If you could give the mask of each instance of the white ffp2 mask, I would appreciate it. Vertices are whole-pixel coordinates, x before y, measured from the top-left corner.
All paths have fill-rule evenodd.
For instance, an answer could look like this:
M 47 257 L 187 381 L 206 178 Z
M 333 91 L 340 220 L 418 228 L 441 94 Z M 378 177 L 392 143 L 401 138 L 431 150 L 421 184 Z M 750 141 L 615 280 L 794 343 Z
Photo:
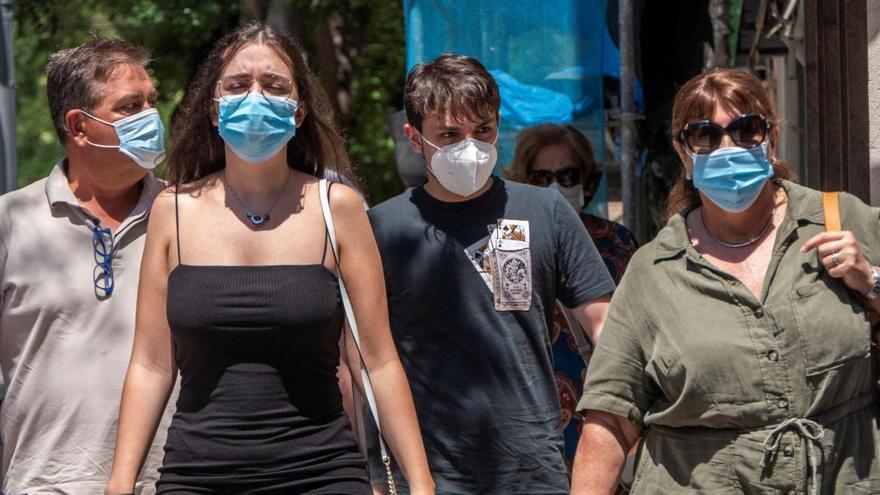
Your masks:
M 424 141 L 438 150 L 432 157 L 429 170 L 438 180 L 443 187 L 452 193 L 462 196 L 470 196 L 486 184 L 497 160 L 497 151 L 493 144 L 469 138 L 441 147 L 435 145 L 422 136 Z
M 567 201 L 580 215 L 585 205 L 584 191 L 582 183 L 571 187 L 565 187 L 554 181 L 549 186 L 550 188 L 555 189 L 560 192 Z

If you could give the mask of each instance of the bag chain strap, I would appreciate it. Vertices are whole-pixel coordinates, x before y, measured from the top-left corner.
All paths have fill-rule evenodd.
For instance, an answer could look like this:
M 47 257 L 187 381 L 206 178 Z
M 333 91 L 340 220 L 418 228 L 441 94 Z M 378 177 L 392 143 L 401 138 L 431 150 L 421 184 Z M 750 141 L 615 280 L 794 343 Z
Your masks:
M 388 495 L 398 495 L 397 487 L 396 484 L 391 467 L 391 461 L 390 456 L 386 454 L 387 455 L 383 455 L 383 462 L 386 472 L 388 492 Z
M 319 183 L 319 194 L 322 212 L 334 257 L 337 261 L 337 276 L 343 308 L 348 326 L 361 359 L 361 374 L 366 398 L 378 430 L 378 439 L 383 464 L 386 472 L 388 495 L 398 495 L 397 487 L 391 467 L 391 459 L 388 453 L 383 439 L 370 377 L 364 364 L 356 322 L 338 262 L 339 257 L 334 227 L 329 202 L 329 187 L 326 179 L 321 179 Z

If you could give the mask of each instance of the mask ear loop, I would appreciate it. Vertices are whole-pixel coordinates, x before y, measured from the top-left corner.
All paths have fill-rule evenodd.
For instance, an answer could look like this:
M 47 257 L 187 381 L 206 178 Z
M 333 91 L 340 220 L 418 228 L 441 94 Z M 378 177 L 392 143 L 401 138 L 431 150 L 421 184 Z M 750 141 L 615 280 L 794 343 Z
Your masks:
M 695 167 L 697 153 L 688 150 L 688 154 L 691 159 L 692 169 Z M 693 177 L 692 172 L 688 172 L 686 168 L 685 170 L 685 179 L 689 181 L 693 181 Z
M 115 131 L 116 127 L 115 124 L 104 120 L 97 117 L 82 109 L 80 109 L 81 112 L 90 118 L 106 125 L 113 127 Z M 119 149 L 121 145 L 104 145 L 91 142 L 86 136 L 86 142 L 91 145 L 96 147 L 108 149 Z M 117 139 L 118 137 L 118 131 L 117 133 Z
M 434 144 L 428 140 L 424 136 L 421 132 L 417 130 L 417 131 L 419 134 L 420 139 L 421 139 L 433 147 L 438 150 L 442 150 L 440 149 L 442 148 Z
M 420 139 L 426 143 L 427 143 L 439 151 L 441 150 L 441 148 L 432 143 L 424 137 L 422 133 L 416 129 L 416 132 L 418 132 Z M 430 160 L 427 159 L 423 149 L 423 157 L 425 158 L 426 166 L 427 171 L 436 178 L 436 174 L 432 171 Z

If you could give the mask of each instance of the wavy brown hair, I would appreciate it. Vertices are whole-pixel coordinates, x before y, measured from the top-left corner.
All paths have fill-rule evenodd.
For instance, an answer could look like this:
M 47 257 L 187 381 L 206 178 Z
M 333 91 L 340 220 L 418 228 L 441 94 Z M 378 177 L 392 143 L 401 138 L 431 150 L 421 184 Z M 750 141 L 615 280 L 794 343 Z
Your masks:
M 423 119 L 431 115 L 443 115 L 448 111 L 456 122 L 468 120 L 478 121 L 490 115 L 498 115 L 500 104 L 500 95 L 498 85 L 494 78 L 477 59 L 466 56 L 446 53 L 429 62 L 420 63 L 413 67 L 406 79 L 404 93 L 404 107 L 408 122 L 421 132 Z
M 774 171 L 774 179 L 796 180 L 796 172 L 775 156 L 776 144 L 773 129 L 778 128 L 781 122 L 776 113 L 769 96 L 760 79 L 748 72 L 733 69 L 717 68 L 694 77 L 679 89 L 674 99 L 672 113 L 672 138 L 681 144 L 679 135 L 687 123 L 699 120 L 711 119 L 716 107 L 720 106 L 740 114 L 759 114 L 767 119 L 771 130 L 768 134 L 770 161 Z M 668 218 L 685 209 L 700 205 L 702 201 L 699 192 L 694 186 L 692 181 L 686 178 L 682 167 L 682 172 L 677 179 L 668 196 L 665 212 Z
M 211 109 L 214 104 L 215 88 L 224 68 L 241 49 L 252 43 L 261 43 L 273 48 L 290 67 L 301 103 L 306 103 L 309 111 L 287 148 L 287 162 L 291 168 L 320 177 L 327 171 L 356 182 L 343 137 L 336 123 L 334 111 L 325 92 L 305 61 L 303 48 L 296 38 L 267 25 L 254 21 L 240 26 L 217 41 L 199 68 L 172 120 L 170 146 L 167 172 L 169 181 L 174 184 L 182 184 L 200 179 L 225 167 L 224 143 L 211 119 Z

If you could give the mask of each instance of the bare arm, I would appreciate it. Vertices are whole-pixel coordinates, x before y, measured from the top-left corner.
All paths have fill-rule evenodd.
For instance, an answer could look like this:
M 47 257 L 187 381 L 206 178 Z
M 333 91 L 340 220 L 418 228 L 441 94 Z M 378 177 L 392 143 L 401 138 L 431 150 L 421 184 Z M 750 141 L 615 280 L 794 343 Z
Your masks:
M 176 370 L 173 359 L 172 344 L 166 316 L 167 283 L 169 271 L 169 227 L 173 229 L 174 223 L 173 210 L 169 210 L 169 202 L 174 198 L 163 192 L 155 202 L 149 221 L 141 268 L 137 303 L 136 324 L 132 354 L 123 389 L 115 454 L 110 478 L 105 493 L 110 494 L 130 493 L 134 491 L 136 481 L 148 452 L 175 380 Z
M 626 418 L 601 411 L 589 410 L 585 418 L 574 462 L 571 495 L 604 494 L 612 494 L 615 490 L 628 452 L 640 436 L 640 429 Z
M 434 494 L 434 485 L 431 478 L 409 386 L 390 333 L 384 277 L 378 248 L 360 198 L 352 189 L 336 185 L 331 188 L 330 200 L 339 246 L 339 264 L 350 296 L 355 317 L 358 325 L 364 361 L 370 375 L 379 412 L 381 428 L 408 482 L 413 494 Z M 359 380 L 358 363 L 350 360 L 349 365 L 355 380 Z
M 608 294 L 583 304 L 571 310 L 583 329 L 594 346 L 598 343 L 599 337 L 606 318 L 609 305 L 612 296 Z
M 340 361 L 337 374 L 340 392 L 342 396 L 343 408 L 350 421 L 351 426 L 355 437 L 358 437 L 358 426 L 353 419 L 355 411 L 354 407 L 352 375 L 346 356 L 347 349 L 345 339 L 341 338 L 339 343 L 340 353 Z

